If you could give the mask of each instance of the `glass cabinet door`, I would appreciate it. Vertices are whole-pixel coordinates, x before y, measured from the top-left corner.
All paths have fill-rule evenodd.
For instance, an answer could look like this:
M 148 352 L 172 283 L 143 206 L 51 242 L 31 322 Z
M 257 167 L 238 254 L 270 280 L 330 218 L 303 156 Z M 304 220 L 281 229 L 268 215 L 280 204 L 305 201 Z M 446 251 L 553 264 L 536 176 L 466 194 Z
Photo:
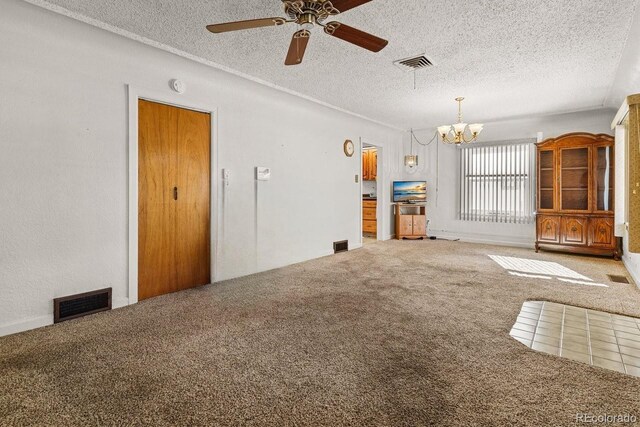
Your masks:
M 562 149 L 561 154 L 560 188 L 561 196 L 561 210 L 585 211 L 589 210 L 589 147 L 580 148 Z
M 538 172 L 539 180 L 539 209 L 544 210 L 552 210 L 556 207 L 554 206 L 555 196 L 555 150 L 541 150 L 539 153 L 539 168 Z
M 596 199 L 596 210 L 601 211 L 613 211 L 614 195 L 614 181 L 613 158 L 613 151 L 611 146 L 597 147 L 594 160 L 594 169 L 596 190 L 594 194 Z

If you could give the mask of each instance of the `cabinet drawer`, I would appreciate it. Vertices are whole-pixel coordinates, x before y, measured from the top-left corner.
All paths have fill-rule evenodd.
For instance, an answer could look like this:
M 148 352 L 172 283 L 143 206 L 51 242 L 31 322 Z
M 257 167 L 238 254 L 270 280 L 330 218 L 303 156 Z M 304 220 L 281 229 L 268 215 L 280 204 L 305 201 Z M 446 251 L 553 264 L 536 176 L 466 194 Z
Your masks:
M 375 206 L 374 208 L 365 207 L 364 209 L 363 207 L 363 219 L 366 220 L 376 220 L 376 210 Z
M 587 227 L 588 219 L 585 217 L 563 217 L 561 224 L 561 244 L 578 245 L 587 245 Z
M 373 220 L 364 220 L 363 223 L 363 232 L 370 233 L 376 233 L 377 231 L 377 221 Z
M 606 217 L 601 218 L 591 218 L 589 221 L 589 246 L 608 248 L 615 248 L 616 244 L 616 239 L 614 235 L 614 219 Z
M 363 208 L 376 208 L 377 206 L 377 201 L 373 200 L 363 200 Z
M 538 215 L 537 220 L 537 239 L 539 242 L 550 243 L 560 243 L 560 217 L 556 216 Z

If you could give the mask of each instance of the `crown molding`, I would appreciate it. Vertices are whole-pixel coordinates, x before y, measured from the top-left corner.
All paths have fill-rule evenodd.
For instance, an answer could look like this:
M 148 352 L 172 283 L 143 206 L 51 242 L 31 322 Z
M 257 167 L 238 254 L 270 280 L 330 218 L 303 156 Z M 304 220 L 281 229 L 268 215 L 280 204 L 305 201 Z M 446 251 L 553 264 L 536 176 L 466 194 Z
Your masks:
M 60 6 L 52 4 L 44 0 L 22 0 L 25 2 L 58 14 L 126 38 L 158 49 L 175 55 L 210 67 L 276 90 L 314 103 L 339 112 L 376 124 L 397 131 L 403 131 L 401 127 L 395 126 L 337 106 L 293 90 L 274 84 L 270 82 L 250 75 L 221 64 L 203 58 L 136 34 L 131 32 L 103 22 L 69 10 Z

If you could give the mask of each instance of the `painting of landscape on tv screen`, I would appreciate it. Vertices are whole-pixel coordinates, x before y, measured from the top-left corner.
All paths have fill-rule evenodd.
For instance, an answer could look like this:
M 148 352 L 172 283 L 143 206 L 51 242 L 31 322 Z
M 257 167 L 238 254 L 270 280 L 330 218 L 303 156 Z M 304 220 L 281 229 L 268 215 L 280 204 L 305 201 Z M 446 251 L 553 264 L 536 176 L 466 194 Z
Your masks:
M 402 182 L 394 182 L 394 186 L 393 190 L 394 194 L 394 202 L 426 202 L 426 182 L 422 181 L 404 181 Z

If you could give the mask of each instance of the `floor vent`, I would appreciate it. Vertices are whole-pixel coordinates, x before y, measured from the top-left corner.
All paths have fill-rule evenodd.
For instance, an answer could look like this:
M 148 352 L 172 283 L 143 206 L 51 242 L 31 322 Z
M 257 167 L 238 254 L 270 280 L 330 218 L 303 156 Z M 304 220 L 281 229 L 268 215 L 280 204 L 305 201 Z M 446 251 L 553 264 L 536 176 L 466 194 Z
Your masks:
M 627 277 L 620 275 L 607 275 L 610 281 L 612 282 L 619 283 L 628 284 L 630 283 Z
M 426 56 L 422 55 L 418 55 L 400 60 L 394 61 L 394 65 L 401 69 L 405 71 L 414 71 L 416 70 L 430 67 L 434 65 Z
M 58 323 L 64 321 L 111 309 L 112 303 L 112 287 L 100 290 L 74 295 L 54 299 L 54 323 Z
M 349 250 L 348 245 L 348 240 L 344 240 L 344 241 L 333 242 L 334 251 L 334 253 L 346 252 Z

